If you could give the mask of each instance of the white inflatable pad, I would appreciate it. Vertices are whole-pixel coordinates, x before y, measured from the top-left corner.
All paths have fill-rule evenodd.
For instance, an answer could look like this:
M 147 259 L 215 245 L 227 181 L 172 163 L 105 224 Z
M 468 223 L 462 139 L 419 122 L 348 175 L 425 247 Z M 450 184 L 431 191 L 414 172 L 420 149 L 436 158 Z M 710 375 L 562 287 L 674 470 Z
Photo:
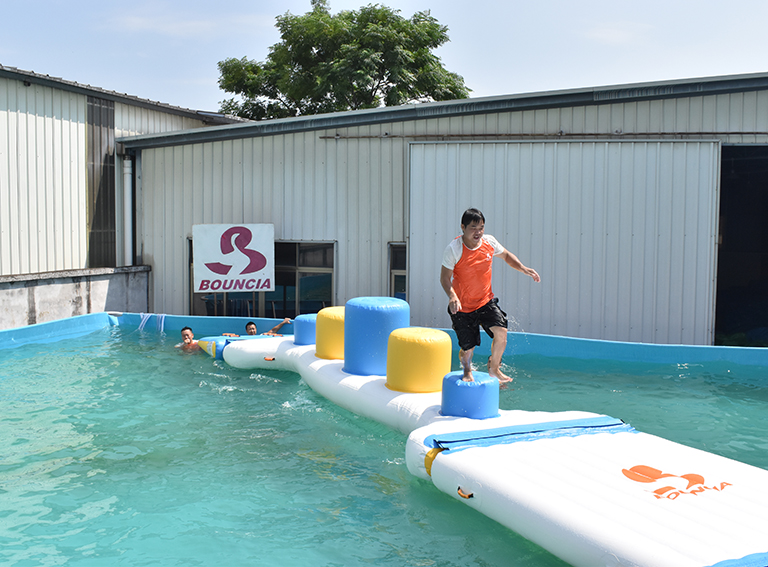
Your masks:
M 409 471 L 423 478 L 430 478 L 435 486 L 553 553 L 573 566 L 725 567 L 768 565 L 768 471 L 636 431 L 627 425 L 607 416 L 575 417 L 551 414 L 555 420 L 498 427 L 481 426 L 462 431 L 460 423 L 437 423 L 415 430 L 409 437 L 406 455 Z

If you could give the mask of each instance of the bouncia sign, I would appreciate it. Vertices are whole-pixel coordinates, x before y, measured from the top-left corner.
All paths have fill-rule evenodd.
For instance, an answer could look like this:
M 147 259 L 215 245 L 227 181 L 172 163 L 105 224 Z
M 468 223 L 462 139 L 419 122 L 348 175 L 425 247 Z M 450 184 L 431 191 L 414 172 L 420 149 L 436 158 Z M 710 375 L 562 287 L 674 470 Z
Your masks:
M 274 224 L 218 225 L 193 225 L 194 289 L 195 293 L 254 291 L 274 291 Z

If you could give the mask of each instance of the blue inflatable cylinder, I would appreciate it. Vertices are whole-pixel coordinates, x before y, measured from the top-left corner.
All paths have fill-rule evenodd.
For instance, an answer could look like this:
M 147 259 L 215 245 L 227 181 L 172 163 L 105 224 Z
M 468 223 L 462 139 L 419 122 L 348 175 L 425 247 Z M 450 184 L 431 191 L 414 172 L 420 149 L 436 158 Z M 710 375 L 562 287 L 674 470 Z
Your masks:
M 216 348 L 215 353 L 215 359 L 219 360 L 223 360 L 223 353 L 224 349 L 230 341 L 227 339 L 221 339 L 215 341 Z
M 311 345 L 316 343 L 316 326 L 317 314 L 303 314 L 298 316 L 293 320 L 294 330 L 294 344 L 299 346 L 304 345 Z
M 349 300 L 345 306 L 344 349 L 344 372 L 357 375 L 387 375 L 387 351 L 389 336 L 395 329 L 410 327 L 410 308 L 407 302 L 393 297 L 361 297 Z
M 462 380 L 463 370 L 447 373 L 443 379 L 441 413 L 446 416 L 465 417 L 476 419 L 485 419 L 499 416 L 499 380 L 490 376 L 486 373 L 477 371 L 472 372 L 474 380 L 470 382 Z

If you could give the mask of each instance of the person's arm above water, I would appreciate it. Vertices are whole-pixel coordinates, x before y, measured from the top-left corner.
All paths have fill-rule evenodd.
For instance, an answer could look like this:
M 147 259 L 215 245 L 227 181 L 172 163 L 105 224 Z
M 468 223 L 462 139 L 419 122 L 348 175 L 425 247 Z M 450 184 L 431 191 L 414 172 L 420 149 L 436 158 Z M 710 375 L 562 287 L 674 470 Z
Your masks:
M 290 318 L 286 318 L 281 322 L 279 323 L 271 329 L 266 334 L 268 335 L 277 333 L 284 325 L 289 323 L 291 322 Z

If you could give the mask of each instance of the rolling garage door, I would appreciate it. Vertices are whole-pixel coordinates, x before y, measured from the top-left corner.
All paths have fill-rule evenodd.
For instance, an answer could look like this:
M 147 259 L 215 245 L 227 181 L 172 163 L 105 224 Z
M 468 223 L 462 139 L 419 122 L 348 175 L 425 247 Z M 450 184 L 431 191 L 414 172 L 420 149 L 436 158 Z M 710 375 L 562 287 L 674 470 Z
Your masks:
M 494 290 L 509 317 L 511 330 L 610 340 L 681 344 L 713 344 L 720 146 L 718 141 L 544 141 L 519 143 L 507 142 L 414 143 L 410 146 L 408 280 L 413 324 L 451 326 L 446 310 L 447 299 L 438 282 L 443 249 L 460 231 L 460 215 L 467 207 L 478 207 L 486 216 L 486 231 L 543 277 L 540 285 L 496 260 L 494 268 Z

